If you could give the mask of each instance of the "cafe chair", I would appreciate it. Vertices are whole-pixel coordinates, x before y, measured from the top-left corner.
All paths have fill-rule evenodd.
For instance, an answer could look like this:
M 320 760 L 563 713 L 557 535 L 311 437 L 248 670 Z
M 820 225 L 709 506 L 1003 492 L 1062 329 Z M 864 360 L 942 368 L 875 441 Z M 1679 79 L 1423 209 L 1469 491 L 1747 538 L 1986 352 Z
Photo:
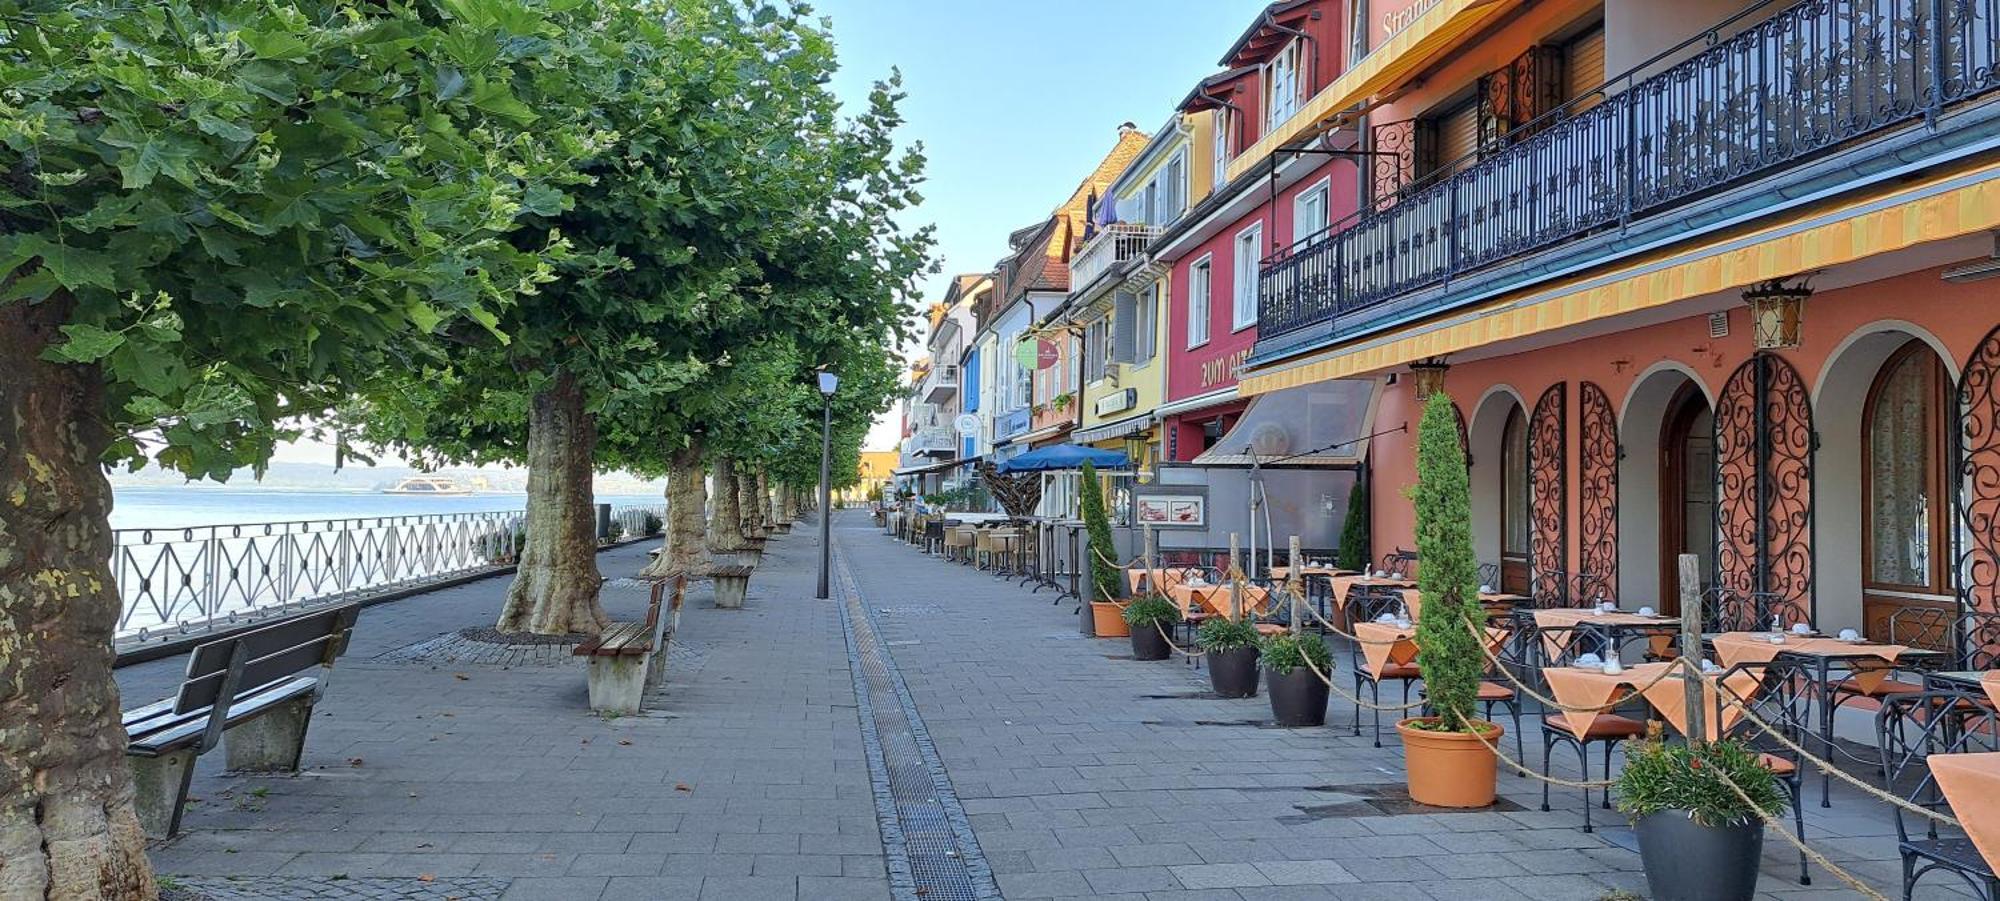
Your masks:
M 1945 690 L 1891 696 L 1877 715 L 1877 739 L 1883 789 L 1912 805 L 1949 814 L 1951 809 L 1930 772 L 1929 758 L 1945 754 L 1988 752 L 2000 747 L 2000 720 L 1992 709 L 1978 704 L 1973 693 Z M 1908 901 L 1918 880 L 1939 870 L 1955 876 L 1982 901 L 2000 901 L 2000 878 L 1962 831 L 1892 806 L 1902 866 L 1902 897 Z
M 1622 742 L 1643 737 L 1647 728 L 1642 720 L 1609 712 L 1601 713 L 1594 718 L 1586 731 L 1579 732 L 1563 711 L 1547 712 L 1541 719 L 1543 746 L 1542 776 L 1552 776 L 1552 749 L 1559 744 L 1574 747 L 1579 757 L 1581 780 L 1589 781 L 1590 746 L 1603 745 L 1604 777 L 1609 778 L 1613 751 Z M 1572 641 L 1548 666 L 1569 666 L 1579 652 L 1580 639 Z M 1594 832 L 1591 816 L 1591 790 L 1586 786 L 1583 790 L 1584 833 Z M 1550 811 L 1550 783 L 1543 781 L 1542 812 Z M 1601 806 L 1610 810 L 1609 790 L 1602 791 Z
M 1952 639 L 1952 669 L 1968 671 L 1982 671 L 2000 669 L 2000 614 L 1988 612 L 1971 612 L 1958 619 Z
M 1391 577 L 1399 579 L 1409 579 L 1412 566 L 1418 561 L 1418 553 L 1413 550 L 1399 548 L 1394 551 L 1384 555 L 1379 568 L 1389 573 Z
M 1368 689 L 1371 703 L 1380 706 L 1380 687 L 1383 682 L 1394 682 L 1401 686 L 1401 703 L 1409 704 L 1414 684 L 1421 680 L 1421 672 L 1416 663 L 1386 663 L 1380 676 L 1370 673 L 1362 645 L 1354 641 L 1351 648 L 1351 666 L 1357 698 L 1364 686 Z M 1373 746 L 1381 748 L 1381 736 L 1382 710 L 1371 710 L 1373 717 Z M 1361 733 L 1361 716 L 1364 709 L 1356 704 L 1353 735 L 1358 738 Z
M 1751 714 L 1792 742 L 1789 746 L 1746 717 L 1741 718 L 1723 736 L 1738 741 L 1758 756 L 1759 761 L 1776 776 L 1787 797 L 1792 813 L 1794 835 L 1804 842 L 1803 802 L 1805 760 L 1793 747 L 1814 732 L 1810 717 L 1810 697 L 1791 676 L 1791 668 L 1762 662 L 1737 664 L 1718 676 L 1718 684 L 1724 684 L 1734 673 L 1745 672 L 1755 674 L 1759 683 L 1749 697 L 1737 697 L 1731 692 L 1730 700 L 1741 701 Z M 1811 885 L 1807 854 L 1801 849 L 1799 853 L 1799 885 Z M 1708 716 L 1720 716 L 1720 708 L 1708 712 Z

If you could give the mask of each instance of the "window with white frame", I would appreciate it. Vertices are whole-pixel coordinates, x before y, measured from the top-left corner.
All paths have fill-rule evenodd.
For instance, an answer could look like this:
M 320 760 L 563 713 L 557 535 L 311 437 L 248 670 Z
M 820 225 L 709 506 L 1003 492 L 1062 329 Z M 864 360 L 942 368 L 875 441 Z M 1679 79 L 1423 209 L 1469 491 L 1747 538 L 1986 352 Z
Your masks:
M 1086 326 L 1084 340 L 1083 381 L 1087 384 L 1104 378 L 1110 347 L 1107 318 L 1099 317 Z
M 1294 200 L 1293 237 L 1295 247 L 1324 231 L 1329 225 L 1330 176 L 1297 195 Z
M 1186 150 L 1181 150 L 1165 165 L 1164 183 L 1165 181 L 1163 216 L 1153 224 L 1164 226 L 1178 219 L 1186 209 L 1188 195 L 1186 165 Z
M 1012 403 L 1010 408 L 1021 408 L 1030 406 L 1032 402 L 1034 367 L 1019 364 L 1018 353 L 1012 364 L 1013 368 Z M 1024 335 L 1018 341 L 1035 341 L 1032 337 Z
M 1204 257 L 1190 266 L 1188 296 L 1188 347 L 1193 348 L 1207 343 L 1210 337 L 1212 277 L 1212 257 Z
M 1266 132 L 1274 131 L 1299 110 L 1302 92 L 1300 72 L 1303 59 L 1302 43 L 1295 39 L 1265 66 L 1264 79 L 1267 117 Z
M 1257 291 L 1259 263 L 1262 257 L 1262 223 L 1257 223 L 1236 236 L 1234 250 L 1232 330 L 1241 330 L 1255 324 L 1257 315 Z
M 1226 169 L 1229 157 L 1230 144 L 1229 135 L 1229 110 L 1218 107 L 1213 113 L 1212 188 L 1218 192 L 1226 180 Z
M 1161 300 L 1160 296 L 1164 282 L 1155 282 L 1141 296 L 1137 305 L 1135 345 L 1135 365 L 1144 365 L 1152 360 L 1157 351 L 1157 330 Z

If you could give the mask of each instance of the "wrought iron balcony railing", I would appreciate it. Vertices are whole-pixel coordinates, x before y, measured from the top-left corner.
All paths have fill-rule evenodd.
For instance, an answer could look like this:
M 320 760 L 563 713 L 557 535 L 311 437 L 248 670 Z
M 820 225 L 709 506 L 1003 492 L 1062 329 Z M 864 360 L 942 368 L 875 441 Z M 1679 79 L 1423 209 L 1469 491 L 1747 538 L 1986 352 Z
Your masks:
M 1267 258 L 1260 270 L 1260 340 L 1358 313 L 1417 290 L 1614 225 L 1628 223 L 1714 191 L 1798 165 L 1814 155 L 1966 102 L 2000 85 L 2000 0 L 1803 0 L 1728 37 L 1730 31 L 1773 5 L 1767 0 L 1510 133 L 1495 147 L 1438 169 L 1450 175 L 1415 184 L 1335 224 L 1314 238 Z M 1696 47 L 1706 48 L 1642 80 L 1639 75 Z
M 1154 239 L 1162 233 L 1162 229 L 1155 226 L 1126 223 L 1115 223 L 1104 227 L 1084 243 L 1072 260 L 1070 267 L 1070 283 L 1073 291 L 1082 291 L 1091 285 L 1097 278 L 1117 265 L 1141 256 Z

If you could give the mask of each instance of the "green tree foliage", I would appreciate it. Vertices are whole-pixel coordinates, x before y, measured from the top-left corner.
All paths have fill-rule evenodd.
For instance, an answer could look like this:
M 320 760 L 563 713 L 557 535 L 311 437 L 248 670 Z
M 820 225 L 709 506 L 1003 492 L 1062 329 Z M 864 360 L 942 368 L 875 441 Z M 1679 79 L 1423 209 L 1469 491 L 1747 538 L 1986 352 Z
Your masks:
M 1336 563 L 1339 568 L 1355 571 L 1366 571 L 1371 565 L 1371 512 L 1369 492 L 1369 479 L 1365 469 L 1350 491 L 1341 534 Z
M 1094 465 L 1088 459 L 1082 464 L 1079 494 L 1079 502 L 1086 527 L 1093 601 L 1112 601 L 1117 595 L 1120 576 L 1115 562 L 1118 558 L 1107 513 L 1107 507 L 1101 483 Z
M 1464 724 L 1475 722 L 1477 692 L 1485 661 L 1481 645 L 1485 617 L 1477 595 L 1477 566 L 1472 547 L 1467 466 L 1458 438 L 1454 411 L 1449 397 L 1439 391 L 1428 399 L 1419 428 L 1416 484 L 1413 489 L 1419 559 L 1418 587 L 1424 597 L 1415 639 L 1426 693 L 1444 731 L 1463 731 Z

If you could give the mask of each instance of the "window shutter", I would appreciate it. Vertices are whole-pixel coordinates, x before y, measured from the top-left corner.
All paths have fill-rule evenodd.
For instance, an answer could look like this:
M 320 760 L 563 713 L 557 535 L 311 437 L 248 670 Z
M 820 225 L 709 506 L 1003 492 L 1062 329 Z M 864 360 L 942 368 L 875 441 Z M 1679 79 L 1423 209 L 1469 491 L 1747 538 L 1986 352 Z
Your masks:
M 1137 298 L 1132 293 L 1121 291 L 1115 295 L 1112 316 L 1112 342 L 1111 361 L 1115 363 L 1135 363 L 1136 351 Z
M 1600 26 L 1572 41 L 1565 47 L 1565 78 L 1567 83 L 1564 95 L 1565 100 L 1577 98 L 1600 87 L 1606 79 L 1605 62 L 1605 32 Z
M 1435 166 L 1445 166 L 1461 161 L 1480 146 L 1482 127 L 1481 105 L 1477 103 L 1467 103 L 1441 117 L 1436 123 Z

